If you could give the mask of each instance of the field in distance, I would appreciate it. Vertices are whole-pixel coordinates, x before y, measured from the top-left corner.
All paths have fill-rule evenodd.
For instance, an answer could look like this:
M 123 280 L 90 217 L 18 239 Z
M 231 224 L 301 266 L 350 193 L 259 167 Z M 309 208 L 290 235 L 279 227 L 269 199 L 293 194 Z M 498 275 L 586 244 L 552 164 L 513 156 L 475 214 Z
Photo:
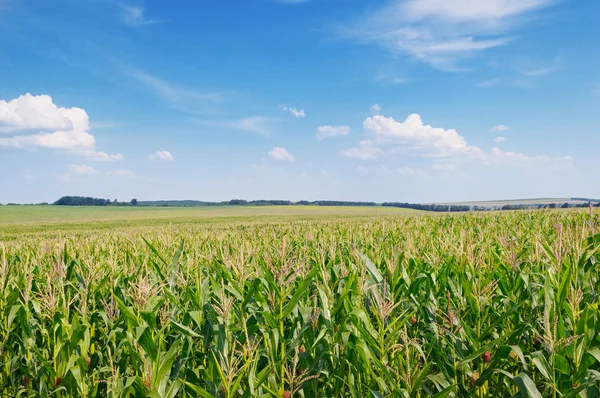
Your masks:
M 538 205 L 561 204 L 567 203 L 571 205 L 576 205 L 588 203 L 588 200 L 569 198 L 537 198 L 533 199 L 525 199 L 503 200 L 475 201 L 441 203 L 445 205 L 464 205 L 469 206 L 490 207 L 501 207 L 507 205 Z
M 383 215 L 422 214 L 423 212 L 416 210 L 385 207 L 290 206 L 218 206 L 196 207 L 98 207 L 50 206 L 0 206 L 0 224 L 45 223 L 79 223 L 95 221 L 126 221 L 145 220 L 204 219 L 228 217 L 258 217 L 301 216 L 307 217 L 318 216 L 360 216 Z

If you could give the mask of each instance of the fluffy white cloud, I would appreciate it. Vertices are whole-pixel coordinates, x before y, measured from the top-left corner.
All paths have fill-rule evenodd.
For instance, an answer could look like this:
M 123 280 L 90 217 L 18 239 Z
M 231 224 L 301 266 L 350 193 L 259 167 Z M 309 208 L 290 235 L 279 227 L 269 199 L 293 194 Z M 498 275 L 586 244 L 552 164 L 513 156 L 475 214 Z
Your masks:
M 285 148 L 280 147 L 276 147 L 271 150 L 268 154 L 270 158 L 276 161 L 289 162 L 294 162 L 295 160 L 294 156 L 289 153 Z
M 322 126 L 318 127 L 316 136 L 318 140 L 321 140 L 332 137 L 349 135 L 351 131 L 350 127 L 346 125 L 342 125 L 340 126 Z
M 555 0 L 392 0 L 353 26 L 343 30 L 342 33 L 361 42 L 375 43 L 394 53 L 404 53 L 442 69 L 456 69 L 453 64 L 455 60 L 471 53 L 508 44 L 511 39 L 508 34 L 521 20 L 524 15 L 551 5 Z
M 432 161 L 431 169 L 441 171 L 452 171 L 456 169 L 459 163 L 472 162 L 477 162 L 482 165 L 499 165 L 503 166 L 522 165 L 534 166 L 541 165 L 557 168 L 565 168 L 572 167 L 573 159 L 567 156 L 563 157 L 550 157 L 546 155 L 529 156 L 521 153 L 505 152 L 495 147 L 489 152 L 470 144 L 454 129 L 437 128 L 424 124 L 419 115 L 413 114 L 401 123 L 390 117 L 379 115 L 368 117 L 363 124 L 368 139 L 362 140 L 357 146 L 340 152 L 345 156 L 363 160 L 374 160 L 384 157 L 391 159 L 401 156 L 405 159 L 412 157 L 428 159 Z M 409 169 L 404 172 L 410 173 Z
M 297 109 L 294 107 L 289 107 L 285 105 L 281 105 L 280 108 L 282 110 L 297 118 L 305 118 L 306 116 L 305 111 L 302 109 Z
M 159 160 L 164 161 L 173 161 L 175 160 L 172 154 L 168 151 L 163 150 L 159 150 L 153 154 L 149 155 L 149 159 L 153 161 Z
M 85 110 L 78 108 L 64 108 L 56 106 L 50 96 L 44 95 L 35 96 L 28 93 L 10 101 L 0 101 L 0 132 L 12 136 L 0 138 L 0 147 L 23 149 L 47 148 L 51 149 L 66 150 L 73 154 L 84 156 L 90 159 L 101 158 L 105 160 L 117 160 L 123 157 L 119 154 L 111 155 L 95 151 L 96 143 L 95 137 L 89 133 L 90 127 L 89 118 Z
M 57 107 L 53 102 L 51 97 L 47 95 L 34 96 L 28 93 L 10 101 L 0 100 L 0 124 L 5 131 L 18 130 L 72 130 L 74 122 L 77 123 L 83 128 L 87 122 L 87 114 L 82 109 L 78 108 L 65 109 Z
M 94 174 L 95 170 L 91 166 L 83 164 L 80 165 L 76 164 L 71 164 L 67 166 L 66 166 L 69 171 L 74 174 L 81 175 L 87 175 Z
M 383 145 L 388 151 L 401 150 L 409 150 L 426 157 L 484 157 L 483 152 L 480 148 L 468 145 L 465 139 L 453 129 L 446 130 L 442 128 L 436 128 L 424 124 L 419 115 L 411 114 L 404 122 L 399 122 L 392 118 L 379 115 L 367 118 L 363 124 L 365 130 L 372 139 L 361 142 L 359 147 L 344 151 L 344 155 L 365 158 L 374 157 L 384 154 Z M 366 153 L 370 156 L 365 157 Z
M 111 162 L 121 160 L 123 159 L 123 155 L 119 154 L 109 154 L 105 152 L 93 150 L 85 149 L 87 150 L 80 150 L 72 151 L 73 153 L 84 157 L 89 160 L 105 162 Z
M 380 105 L 376 104 L 374 104 L 370 109 L 372 114 L 375 115 L 379 114 L 381 111 L 381 109 Z
M 496 137 L 492 140 L 497 143 L 506 142 L 507 140 L 507 138 L 505 137 Z
M 491 128 L 491 132 L 501 132 L 510 130 L 510 127 L 506 126 L 501 124 L 502 125 L 496 125 Z

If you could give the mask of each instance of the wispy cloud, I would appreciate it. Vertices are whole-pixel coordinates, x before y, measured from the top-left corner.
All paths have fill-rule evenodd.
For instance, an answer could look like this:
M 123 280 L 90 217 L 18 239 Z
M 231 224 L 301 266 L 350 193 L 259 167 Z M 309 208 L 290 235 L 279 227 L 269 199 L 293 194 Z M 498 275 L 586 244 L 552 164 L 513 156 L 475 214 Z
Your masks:
M 495 137 L 493 140 L 493 142 L 498 143 L 506 142 L 507 140 L 507 138 L 505 137 Z
M 305 118 L 306 116 L 305 111 L 302 109 L 297 109 L 294 107 L 290 107 L 286 105 L 281 105 L 280 108 L 283 111 L 287 112 L 291 115 L 297 118 Z
M 421 169 L 417 169 L 409 167 L 401 167 L 396 170 L 397 173 L 405 177 L 422 177 L 429 178 L 429 175 Z
M 94 174 L 95 172 L 94 168 L 88 165 L 82 164 L 81 165 L 77 164 L 71 164 L 67 166 L 66 166 L 69 171 L 70 172 L 77 175 L 87 175 Z
M 318 127 L 316 136 L 318 140 L 322 140 L 328 138 L 334 137 L 345 136 L 349 135 L 351 131 L 350 127 L 346 125 L 342 125 L 340 126 L 322 126 Z
M 178 85 L 140 71 L 134 71 L 129 74 L 137 80 L 153 91 L 162 98 L 173 105 L 180 106 L 186 106 L 193 105 L 198 102 L 207 102 L 218 103 L 224 101 L 221 93 L 195 91 Z
M 360 42 L 377 44 L 393 53 L 405 54 L 443 70 L 458 70 L 454 62 L 473 53 L 509 44 L 515 38 L 510 35 L 512 31 L 521 24 L 523 17 L 551 5 L 555 0 L 488 0 L 484 1 L 462 0 L 393 0 L 385 6 L 368 15 L 361 21 L 351 26 L 340 29 L 342 35 L 352 38 Z
M 485 88 L 489 88 L 501 86 L 509 86 L 523 88 L 528 88 L 532 86 L 531 80 L 524 77 L 516 77 L 500 77 L 494 78 L 479 82 L 475 84 L 476 87 Z
M 156 161 L 174 161 L 175 159 L 173 155 L 168 151 L 162 150 L 160 150 L 148 156 L 149 160 Z
M 230 126 L 237 129 L 259 134 L 265 135 L 269 135 L 269 130 L 265 124 L 271 119 L 265 117 L 259 116 L 254 116 L 252 117 L 244 118 L 234 122 L 230 123 Z
M 501 132 L 510 130 L 510 127 L 500 124 L 501 125 L 496 125 L 491 128 L 491 132 Z
M 431 166 L 432 170 L 447 172 L 452 172 L 456 170 L 457 169 L 457 165 L 452 163 L 436 163 Z
M 535 62 L 531 61 L 523 62 L 520 65 L 516 66 L 516 71 L 520 74 L 527 77 L 537 77 L 547 75 L 556 72 L 562 68 L 562 61 L 560 57 L 556 57 L 552 62 Z
M 135 173 L 128 169 L 116 169 L 118 170 L 113 170 L 106 173 L 109 176 L 127 178 L 136 178 Z
M 275 147 L 268 153 L 269 157 L 273 160 L 283 162 L 294 162 L 295 160 L 294 156 L 288 152 L 285 148 L 279 147 Z
M 270 118 L 261 116 L 252 116 L 231 121 L 225 120 L 195 120 L 199 124 L 213 127 L 217 127 L 225 129 L 239 130 L 262 135 L 269 135 L 270 131 L 269 124 L 274 120 Z
M 121 5 L 121 17 L 123 22 L 128 25 L 133 27 L 137 27 L 141 26 L 154 24 L 159 22 L 158 20 L 148 19 L 145 14 L 145 7 L 140 6 Z

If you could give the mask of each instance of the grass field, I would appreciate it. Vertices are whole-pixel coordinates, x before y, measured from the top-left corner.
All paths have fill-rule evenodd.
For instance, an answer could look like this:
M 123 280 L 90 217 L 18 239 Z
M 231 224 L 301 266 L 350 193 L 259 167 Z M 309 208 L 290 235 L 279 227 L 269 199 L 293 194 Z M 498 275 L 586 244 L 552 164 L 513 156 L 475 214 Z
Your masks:
M 443 203 L 449 205 L 461 205 L 485 207 L 501 207 L 507 205 L 538 205 L 557 204 L 561 204 L 568 203 L 573 205 L 578 204 L 585 204 L 589 202 L 582 200 L 574 200 L 571 198 L 537 198 L 539 199 L 503 200 L 481 201 L 461 202 Z
M 350 215 L 363 216 L 407 214 L 418 214 L 420 211 L 385 207 L 329 207 L 307 206 L 259 206 L 255 207 L 235 206 L 179 207 L 91 207 L 47 206 L 0 206 L 0 224 L 45 223 L 81 223 L 95 221 L 170 220 L 180 220 L 205 219 L 227 217 L 302 216 L 346 216 Z
M 350 208 L 199 208 L 195 209 L 0 207 L 0 397 L 519 397 L 600 397 L 600 242 L 598 214 L 585 211 L 536 211 L 431 215 L 394 209 Z

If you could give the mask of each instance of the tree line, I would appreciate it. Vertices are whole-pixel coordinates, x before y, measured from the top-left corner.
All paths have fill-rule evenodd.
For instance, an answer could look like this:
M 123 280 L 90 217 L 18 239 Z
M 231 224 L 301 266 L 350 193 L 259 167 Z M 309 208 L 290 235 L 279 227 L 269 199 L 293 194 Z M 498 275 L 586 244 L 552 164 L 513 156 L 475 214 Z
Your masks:
M 287 200 L 254 200 L 250 201 L 239 199 L 234 199 L 227 201 L 215 202 L 188 200 L 139 201 L 135 198 L 128 202 L 121 202 L 114 200 L 98 198 L 77 196 L 64 196 L 52 204 L 60 206 L 125 206 L 180 207 L 223 206 L 356 206 L 373 207 L 377 206 L 403 208 L 434 212 L 459 212 L 505 210 L 520 210 L 553 208 L 586 208 L 590 206 L 600 207 L 600 202 L 596 201 L 574 204 L 566 203 L 532 204 L 508 204 L 501 206 L 484 207 L 480 206 L 437 204 L 427 204 L 392 202 L 379 203 L 373 202 L 334 201 L 330 200 L 308 201 L 304 200 L 295 202 Z
M 114 200 L 98 198 L 77 196 L 64 196 L 52 204 L 60 206 L 134 206 L 138 205 L 137 199 L 133 199 L 128 202 L 118 202 L 116 198 Z
M 254 200 L 250 201 L 239 199 L 233 199 L 228 201 L 214 202 L 187 200 L 171 200 L 149 201 L 139 201 L 140 206 L 182 207 L 203 206 L 295 206 L 380 206 L 374 202 L 331 201 L 307 201 L 303 200 L 295 202 L 287 200 Z

